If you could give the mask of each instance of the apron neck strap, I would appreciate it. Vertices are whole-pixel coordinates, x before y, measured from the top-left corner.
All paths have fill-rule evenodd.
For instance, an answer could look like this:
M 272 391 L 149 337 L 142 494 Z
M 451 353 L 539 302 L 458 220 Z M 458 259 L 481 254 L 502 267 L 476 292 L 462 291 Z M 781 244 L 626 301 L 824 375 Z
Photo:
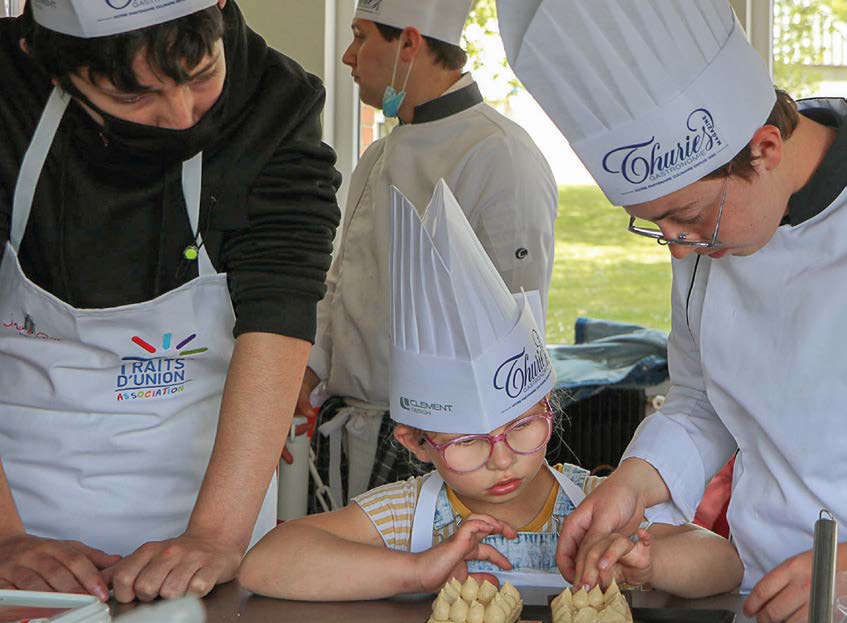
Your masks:
M 199 228 L 199 218 L 201 198 L 202 174 L 202 151 L 183 163 L 182 170 L 182 187 L 190 224 L 198 250 L 198 270 L 201 277 L 218 274 L 212 264 L 202 238 Z
M 38 180 L 64 113 L 71 99 L 70 95 L 55 86 L 39 121 L 33 138 L 23 160 L 16 185 L 13 201 L 11 230 L 9 242 L 17 254 L 27 225 Z
M 70 95 L 58 87 L 54 87 L 38 123 L 32 140 L 25 154 L 19 173 L 14 193 L 9 243 L 17 255 L 26 229 L 39 179 L 62 119 L 71 99 Z M 204 276 L 217 274 L 208 255 L 199 232 L 199 219 L 202 177 L 202 151 L 182 164 L 182 186 L 190 223 L 199 251 L 198 259 L 200 276 Z

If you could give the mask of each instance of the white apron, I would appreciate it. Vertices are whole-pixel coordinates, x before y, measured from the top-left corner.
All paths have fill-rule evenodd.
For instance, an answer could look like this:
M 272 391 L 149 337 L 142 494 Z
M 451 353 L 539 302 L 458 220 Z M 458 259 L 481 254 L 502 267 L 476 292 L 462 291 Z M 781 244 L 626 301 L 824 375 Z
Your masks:
M 78 540 L 107 552 L 128 555 L 144 542 L 175 537 L 185 531 L 208 463 L 215 438 L 221 398 L 234 342 L 231 331 L 235 320 L 225 274 L 217 274 L 204 247 L 200 244 L 198 278 L 151 301 L 109 309 L 75 309 L 32 283 L 22 272 L 17 255 L 26 227 L 38 179 L 70 97 L 56 88 L 49 100 L 24 159 L 14 197 L 11 234 L 0 269 L 0 456 L 20 515 L 28 533 L 49 538 Z M 183 164 L 183 190 L 193 231 L 198 232 L 202 170 L 202 153 Z M 276 487 L 272 481 L 254 529 L 254 542 L 275 525 Z
M 430 549 L 433 545 L 433 532 L 437 498 L 444 482 L 442 477 L 434 471 L 427 480 L 423 483 L 417 504 L 413 521 L 410 552 L 417 553 Z M 560 573 L 551 573 L 543 571 L 531 572 L 499 571 L 493 573 L 502 585 L 506 580 L 519 587 L 565 588 L 571 585 Z M 563 474 L 544 463 L 575 507 L 585 499 L 584 491 Z M 558 533 L 541 533 L 548 538 L 539 540 L 539 533 L 531 533 L 519 532 L 517 539 L 511 541 L 530 547 L 546 546 L 555 548 L 558 540 Z

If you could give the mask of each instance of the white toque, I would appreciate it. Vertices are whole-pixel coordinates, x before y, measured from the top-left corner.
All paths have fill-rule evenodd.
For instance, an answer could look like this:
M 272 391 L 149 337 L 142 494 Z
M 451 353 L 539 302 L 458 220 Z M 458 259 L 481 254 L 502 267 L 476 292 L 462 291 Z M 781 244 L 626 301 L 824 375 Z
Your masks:
M 627 206 L 655 199 L 687 186 L 727 163 L 748 144 L 756 130 L 765 123 L 775 102 L 774 88 L 764 62 L 748 42 L 727 0 L 497 0 L 501 34 L 507 54 L 515 73 L 562 132 L 612 203 Z
M 460 47 L 462 34 L 473 0 L 358 0 L 355 17 L 372 21 L 398 28 L 415 27 L 424 35 Z
M 522 415 L 554 388 L 555 376 L 537 318 L 542 318 L 539 292 L 511 294 L 475 235 L 462 210 L 445 182 L 441 179 L 423 216 L 396 188 L 392 189 L 392 230 L 390 264 L 391 302 L 390 342 L 391 346 L 390 388 L 391 417 L 401 423 L 429 431 L 451 433 L 487 433 Z
M 35 21 L 43 27 L 68 35 L 83 38 L 91 38 L 119 34 L 174 20 L 217 4 L 217 0 L 30 0 Z

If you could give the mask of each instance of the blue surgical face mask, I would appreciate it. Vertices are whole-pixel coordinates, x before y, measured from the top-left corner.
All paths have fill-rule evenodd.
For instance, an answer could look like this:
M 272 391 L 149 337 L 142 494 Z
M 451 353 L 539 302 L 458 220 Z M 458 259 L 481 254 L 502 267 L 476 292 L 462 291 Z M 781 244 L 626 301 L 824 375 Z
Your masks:
M 410 65 L 403 86 L 399 92 L 395 89 L 394 85 L 399 58 L 402 45 L 402 37 L 398 42 L 397 51 L 390 85 L 386 87 L 383 97 L 383 103 L 382 107 L 383 113 L 386 118 L 394 118 L 398 116 L 401 107 L 406 97 L 406 88 L 414 62 L 414 58 Z

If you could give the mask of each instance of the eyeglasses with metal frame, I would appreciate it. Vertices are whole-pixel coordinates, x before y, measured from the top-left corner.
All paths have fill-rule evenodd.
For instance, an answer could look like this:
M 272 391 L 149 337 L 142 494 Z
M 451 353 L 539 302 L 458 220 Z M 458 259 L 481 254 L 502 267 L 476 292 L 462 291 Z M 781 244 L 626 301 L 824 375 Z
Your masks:
M 727 193 L 730 170 L 728 167 L 725 177 L 719 205 L 717 220 L 714 232 L 711 240 L 689 240 L 686 233 L 679 233 L 676 238 L 667 238 L 660 229 L 635 226 L 636 217 L 631 215 L 628 230 L 628 231 L 634 234 L 654 239 L 661 245 L 674 245 L 692 247 L 702 249 L 714 249 L 722 247 L 723 243 L 718 240 L 718 236 Z

